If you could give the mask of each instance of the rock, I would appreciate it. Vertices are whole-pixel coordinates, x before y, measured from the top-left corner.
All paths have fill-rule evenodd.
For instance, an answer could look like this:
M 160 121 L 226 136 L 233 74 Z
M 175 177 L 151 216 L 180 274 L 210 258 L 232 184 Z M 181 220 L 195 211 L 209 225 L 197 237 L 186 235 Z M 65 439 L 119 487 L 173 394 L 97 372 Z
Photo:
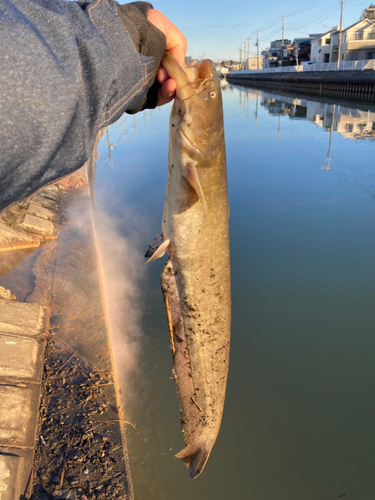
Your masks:
M 16 296 L 10 292 L 11 291 L 1 286 L 0 287 L 0 299 L 16 300 Z

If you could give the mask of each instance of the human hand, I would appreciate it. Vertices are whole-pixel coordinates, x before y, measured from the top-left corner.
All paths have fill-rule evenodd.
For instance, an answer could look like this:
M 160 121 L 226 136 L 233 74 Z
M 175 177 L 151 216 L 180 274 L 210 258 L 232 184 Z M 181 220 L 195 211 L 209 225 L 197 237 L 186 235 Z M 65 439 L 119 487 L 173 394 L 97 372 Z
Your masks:
M 185 69 L 185 58 L 187 47 L 187 40 L 180 30 L 172 23 L 162 13 L 155 9 L 149 9 L 147 16 L 148 21 L 155 25 L 159 30 L 163 32 L 166 38 L 166 50 L 171 52 L 177 60 L 181 67 Z M 176 82 L 170 78 L 164 68 L 159 68 L 157 75 L 157 80 L 160 86 L 158 93 L 158 104 L 159 106 L 170 102 L 174 97 L 176 90 Z

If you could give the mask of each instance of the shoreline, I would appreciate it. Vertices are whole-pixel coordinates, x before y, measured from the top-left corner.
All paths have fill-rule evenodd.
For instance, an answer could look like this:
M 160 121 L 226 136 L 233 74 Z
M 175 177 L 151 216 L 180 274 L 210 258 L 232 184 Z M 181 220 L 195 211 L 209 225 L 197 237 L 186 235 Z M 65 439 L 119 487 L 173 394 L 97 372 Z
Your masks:
M 375 103 L 375 70 L 365 70 L 363 71 L 338 71 L 316 72 L 311 71 L 303 73 L 294 72 L 286 73 L 260 73 L 245 71 L 231 72 L 226 77 L 228 82 L 248 86 L 252 86 L 270 88 L 280 91 L 286 90 L 321 97 L 335 97 L 340 99 L 370 103 Z
M 0 256 L 8 257 L 14 251 L 32 248 L 39 253 L 30 265 L 30 271 L 35 276 L 33 292 L 22 302 L 18 302 L 11 292 L 4 292 L 0 305 L 7 315 L 10 330 L 14 330 L 12 308 L 38 308 L 51 318 L 42 338 L 38 339 L 40 347 L 32 375 L 36 377 L 33 389 L 32 409 L 27 398 L 21 403 L 12 396 L 0 400 L 0 415 L 8 411 L 8 405 L 12 404 L 13 420 L 20 420 L 23 426 L 21 434 L 27 437 L 27 456 L 8 457 L 7 449 L 0 448 L 0 485 L 4 500 L 19 498 L 44 500 L 64 498 L 94 498 L 132 500 L 133 492 L 125 434 L 125 419 L 120 405 L 109 330 L 102 288 L 102 279 L 95 234 L 91 189 L 88 182 L 90 162 L 96 163 L 95 151 L 85 166 L 75 173 L 41 190 L 21 203 L 16 204 L 0 214 Z M 0 379 L 7 369 L 12 376 L 3 377 L 2 384 L 6 391 L 25 391 L 28 384 L 16 374 L 14 363 L 2 346 L 0 350 Z M 35 354 L 27 348 L 21 365 L 25 365 Z M 20 440 L 12 443 L 14 449 L 24 449 L 24 442 Z M 24 317 L 19 326 L 19 333 L 26 328 L 28 319 Z M 79 444 L 83 435 L 88 435 L 85 446 Z M 26 425 L 22 419 L 26 413 L 29 417 Z M 5 328 L 0 319 L 0 332 Z M 6 422 L 5 427 L 12 427 L 12 422 Z M 6 337 L 5 342 L 15 344 Z M 15 269 L 19 263 L 15 258 Z M 17 386 L 21 379 L 22 388 Z

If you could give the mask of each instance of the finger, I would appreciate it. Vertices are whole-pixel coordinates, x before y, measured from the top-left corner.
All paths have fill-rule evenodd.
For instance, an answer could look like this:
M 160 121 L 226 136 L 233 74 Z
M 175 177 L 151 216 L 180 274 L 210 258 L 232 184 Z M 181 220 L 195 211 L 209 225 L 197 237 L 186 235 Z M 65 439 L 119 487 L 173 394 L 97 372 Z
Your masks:
M 185 59 L 187 48 L 187 41 L 183 34 L 178 30 L 178 33 L 173 33 L 170 38 L 167 44 L 166 49 L 170 51 L 182 68 L 185 68 Z
M 147 15 L 148 20 L 152 23 L 159 29 L 163 32 L 166 38 L 166 49 L 172 52 L 175 57 L 182 68 L 186 67 L 185 66 L 185 59 L 187 47 L 187 41 L 185 37 L 181 31 L 163 14 L 159 11 L 155 9 L 150 9 Z
M 168 79 L 160 88 L 158 91 L 158 104 L 159 106 L 165 104 L 169 102 L 174 98 L 176 90 L 176 83 L 173 79 Z
M 165 69 L 160 67 L 157 73 L 157 80 L 160 85 L 161 85 L 169 79 L 168 75 Z

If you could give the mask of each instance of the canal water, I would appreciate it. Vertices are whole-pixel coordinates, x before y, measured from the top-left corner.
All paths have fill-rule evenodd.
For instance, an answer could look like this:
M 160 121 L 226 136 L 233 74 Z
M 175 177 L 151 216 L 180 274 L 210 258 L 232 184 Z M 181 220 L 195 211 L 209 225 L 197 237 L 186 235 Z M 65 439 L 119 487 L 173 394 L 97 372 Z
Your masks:
M 134 367 L 127 377 L 126 417 L 136 428 L 128 426 L 127 437 L 136 500 L 157 500 L 315 500 L 332 499 L 373 500 L 375 496 L 375 360 L 375 109 L 332 101 L 326 102 L 225 85 L 223 89 L 229 188 L 233 311 L 231 357 L 226 404 L 221 431 L 204 473 L 192 482 L 183 464 L 172 456 L 183 448 L 175 387 L 171 375 L 171 359 L 164 305 L 160 289 L 160 277 L 165 258 L 144 267 L 142 254 L 160 229 L 167 175 L 169 106 L 122 119 L 110 128 L 99 145 L 96 185 L 97 206 L 116 222 L 119 237 L 127 242 L 127 251 L 118 263 L 118 273 L 125 281 L 130 266 L 129 282 L 137 293 L 130 300 L 131 332 L 123 321 L 124 334 L 137 344 Z M 137 310 L 138 323 L 133 321 L 133 307 Z
M 98 211 L 98 238 L 101 244 L 106 287 L 113 307 L 109 309 L 127 424 L 127 441 L 136 500 L 320 500 L 342 498 L 349 500 L 375 500 L 375 362 L 375 109 L 358 104 L 350 105 L 332 100 L 327 102 L 226 85 L 223 90 L 229 189 L 233 310 L 231 356 L 226 402 L 221 431 L 203 474 L 193 482 L 188 476 L 185 466 L 173 456 L 183 448 L 175 386 L 171 376 L 171 356 L 160 279 L 165 258 L 144 266 L 143 252 L 160 230 L 167 176 L 169 106 L 123 118 L 107 130 L 100 141 L 95 183 L 95 201 Z M 0 267 L 0 285 L 7 286 L 24 300 L 32 288 L 33 277 L 30 267 L 37 256 L 33 251 L 20 254 L 13 267 Z

